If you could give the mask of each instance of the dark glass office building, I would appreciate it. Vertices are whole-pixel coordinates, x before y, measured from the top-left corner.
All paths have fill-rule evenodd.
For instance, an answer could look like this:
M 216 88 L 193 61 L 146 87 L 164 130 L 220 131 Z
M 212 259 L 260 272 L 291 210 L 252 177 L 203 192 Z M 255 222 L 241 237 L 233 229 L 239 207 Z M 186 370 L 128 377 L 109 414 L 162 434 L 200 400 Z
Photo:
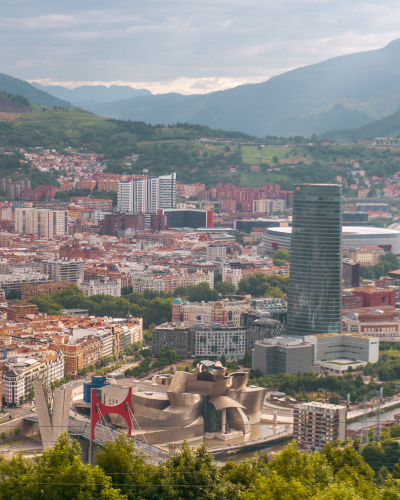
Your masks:
M 341 292 L 342 244 L 342 193 L 340 185 L 301 184 L 295 186 L 293 206 L 293 219 L 288 302 L 287 333 L 291 336 L 297 336 L 341 332 L 341 305 L 342 301 Z

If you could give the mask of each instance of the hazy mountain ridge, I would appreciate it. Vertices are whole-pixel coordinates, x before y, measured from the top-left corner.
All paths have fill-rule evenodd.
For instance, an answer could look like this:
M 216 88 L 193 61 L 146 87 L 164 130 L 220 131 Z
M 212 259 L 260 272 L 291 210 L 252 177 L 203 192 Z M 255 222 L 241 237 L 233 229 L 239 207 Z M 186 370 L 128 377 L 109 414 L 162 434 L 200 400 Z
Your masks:
M 37 88 L 27 82 L 5 74 L 0 73 L 0 90 L 7 92 L 11 94 L 23 96 L 35 104 L 43 105 L 48 107 L 61 106 L 63 107 L 68 106 L 68 102 L 64 101 Z
M 356 111 L 366 116 L 343 112 L 342 127 L 356 126 L 371 120 L 393 113 L 395 109 L 391 108 L 384 110 L 370 109 L 370 101 L 373 96 L 387 92 L 400 86 L 400 40 L 396 40 L 381 49 L 337 57 L 317 64 L 296 69 L 274 77 L 264 83 L 243 85 L 231 89 L 200 95 L 183 96 L 178 94 L 168 94 L 130 99 L 118 102 L 90 105 L 86 108 L 98 114 L 125 119 L 138 119 L 141 114 L 145 122 L 158 123 L 187 122 L 210 126 L 214 128 L 233 129 L 260 136 L 276 134 L 278 128 L 281 135 L 308 134 L 310 130 L 310 114 L 330 103 L 331 106 L 349 98 L 355 100 L 359 107 Z M 315 132 L 320 133 L 333 128 L 329 123 L 329 119 L 319 120 L 314 119 Z M 290 120 L 296 120 L 296 127 L 292 127 Z
M 333 130 L 323 133 L 324 137 L 344 143 L 353 142 L 367 138 L 384 137 L 394 137 L 400 134 L 400 110 L 391 115 L 363 126 L 352 129 L 343 129 Z
M 112 85 L 109 87 L 102 85 L 85 85 L 70 89 L 59 85 L 53 86 L 44 86 L 36 82 L 32 82 L 33 86 L 54 96 L 64 100 L 69 101 L 75 105 L 83 104 L 81 106 L 105 102 L 112 102 L 132 98 L 139 96 L 152 95 L 150 91 L 146 89 L 137 89 L 127 86 L 122 86 Z

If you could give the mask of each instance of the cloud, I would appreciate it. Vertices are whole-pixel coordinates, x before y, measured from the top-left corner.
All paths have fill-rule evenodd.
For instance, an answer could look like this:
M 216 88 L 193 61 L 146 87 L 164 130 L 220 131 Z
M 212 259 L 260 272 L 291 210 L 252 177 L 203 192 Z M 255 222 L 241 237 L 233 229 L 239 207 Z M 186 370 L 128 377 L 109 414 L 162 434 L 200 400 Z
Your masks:
M 259 82 L 290 69 L 322 61 L 328 58 L 359 51 L 377 49 L 400 37 L 398 22 L 400 15 L 400 3 L 390 0 L 375 1 L 369 0 L 279 0 L 204 0 L 200 3 L 193 0 L 116 0 L 112 2 L 101 0 L 58 2 L 47 0 L 14 0 L 3 7 L 0 22 L 0 71 L 23 79 L 77 86 L 84 83 L 102 82 L 108 85 L 115 82 L 148 88 L 154 92 L 168 92 L 199 93 L 228 88 L 242 83 Z

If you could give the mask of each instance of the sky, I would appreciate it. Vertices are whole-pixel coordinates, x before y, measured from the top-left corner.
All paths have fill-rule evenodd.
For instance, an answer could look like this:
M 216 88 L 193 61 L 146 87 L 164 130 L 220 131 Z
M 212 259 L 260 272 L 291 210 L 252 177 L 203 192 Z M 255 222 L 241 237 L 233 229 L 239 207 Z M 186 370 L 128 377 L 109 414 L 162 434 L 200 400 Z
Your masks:
M 201 93 L 230 88 L 241 84 L 262 82 L 273 76 L 295 68 L 319 62 L 336 56 L 380 48 L 400 36 L 400 2 L 387 0 L 174 0 L 13 0 L 2 4 L 0 11 L 0 72 L 29 81 L 35 81 L 45 85 L 57 84 L 72 88 L 85 84 L 122 85 L 148 89 L 154 93 L 178 92 L 186 94 Z

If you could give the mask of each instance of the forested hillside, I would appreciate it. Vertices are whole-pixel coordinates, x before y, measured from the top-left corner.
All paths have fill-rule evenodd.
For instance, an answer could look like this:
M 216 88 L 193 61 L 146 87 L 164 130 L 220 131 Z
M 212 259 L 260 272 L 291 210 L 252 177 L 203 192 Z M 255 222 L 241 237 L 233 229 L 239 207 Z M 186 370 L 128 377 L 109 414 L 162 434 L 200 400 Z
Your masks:
M 0 90 L 17 95 L 21 95 L 36 104 L 52 107 L 57 106 L 68 106 L 68 102 L 53 96 L 36 88 L 27 82 L 2 73 L 0 73 Z

